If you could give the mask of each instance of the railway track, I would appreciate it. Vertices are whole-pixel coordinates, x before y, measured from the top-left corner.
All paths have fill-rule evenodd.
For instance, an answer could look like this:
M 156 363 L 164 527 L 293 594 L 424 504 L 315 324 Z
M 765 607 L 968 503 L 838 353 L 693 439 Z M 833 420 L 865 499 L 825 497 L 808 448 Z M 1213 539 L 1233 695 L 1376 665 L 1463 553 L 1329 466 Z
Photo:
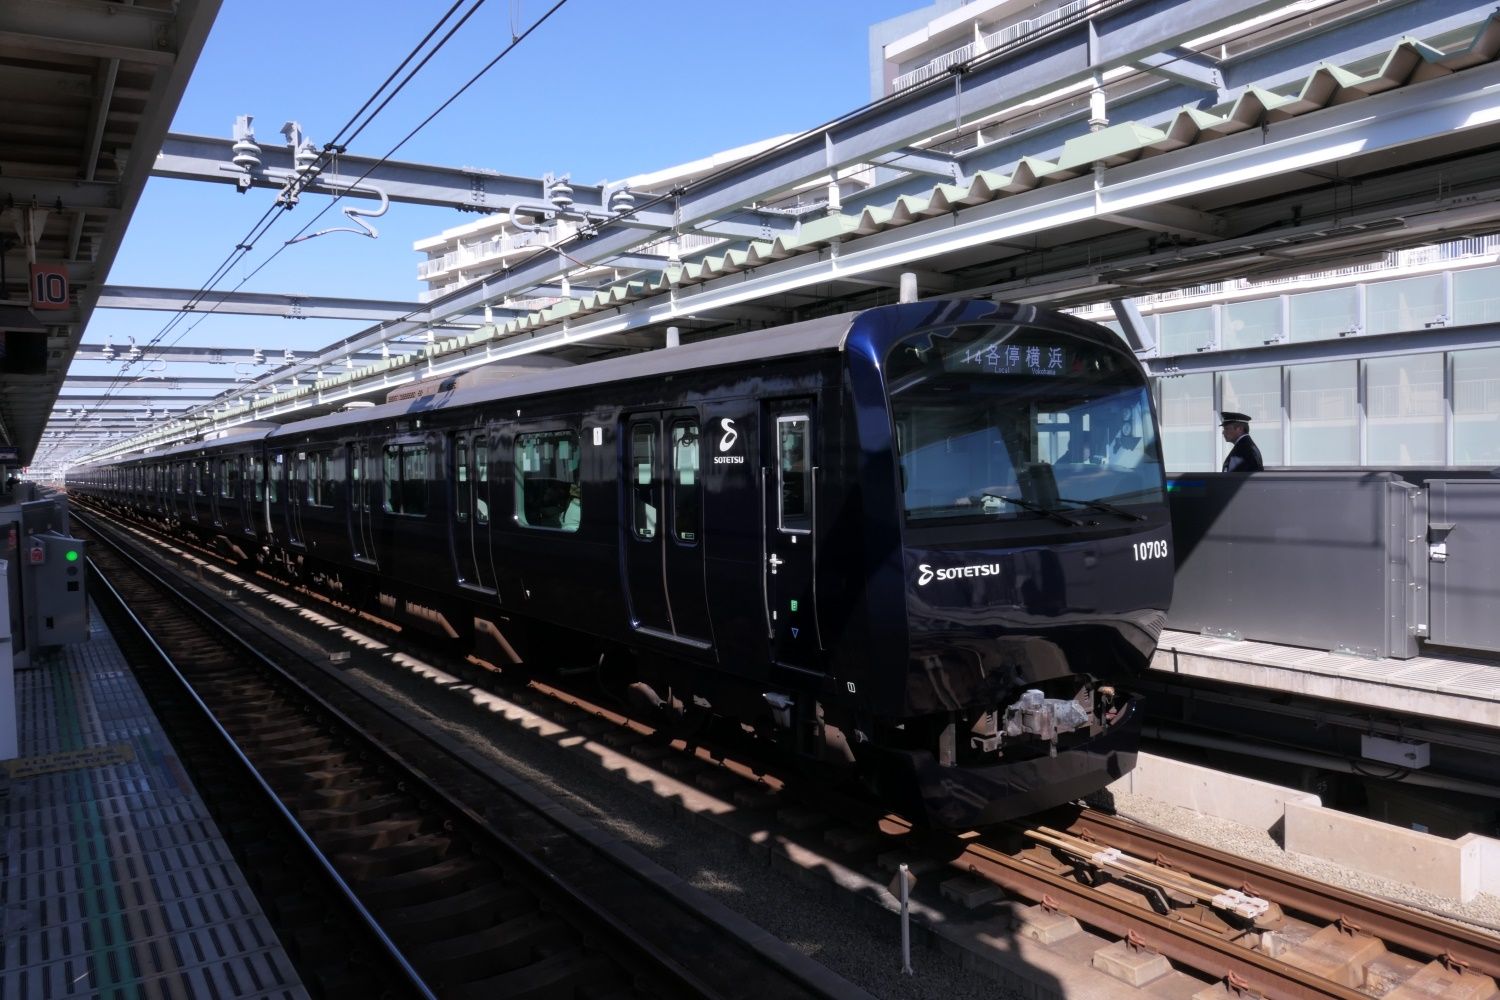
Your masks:
M 561 716 L 619 729 L 619 746 L 646 740 L 656 761 L 667 755 L 681 781 L 703 786 L 755 819 L 739 825 L 805 854 L 826 848 L 839 864 L 863 868 L 884 884 L 893 856 L 907 860 L 913 870 L 945 872 L 944 879 L 924 879 L 925 899 L 940 906 L 931 887 L 949 878 L 994 887 L 988 908 L 1002 907 L 1015 921 L 1015 934 L 1058 945 L 1075 934 L 1098 937 L 1107 957 L 1092 962 L 1152 995 L 1249 997 L 1498 1000 L 1495 978 L 1500 975 L 1500 940 L 1457 924 L 1231 856 L 1097 811 L 1074 810 L 1035 819 L 1028 827 L 955 837 L 919 830 L 869 804 L 819 787 L 739 741 L 667 740 L 642 722 L 579 695 L 535 683 L 509 695 L 552 705 Z M 485 672 L 449 664 L 467 683 L 484 684 L 496 680 Z M 959 906 L 947 920 L 974 919 Z
M 192 690 L 169 687 L 162 668 L 142 678 L 176 740 L 178 715 L 198 701 L 207 707 L 256 777 L 211 799 L 230 835 L 245 834 L 239 853 L 253 883 L 269 888 L 268 913 L 288 918 L 280 930 L 294 957 L 309 958 L 309 981 L 328 995 L 432 995 L 446 997 L 784 997 L 855 996 L 860 992 L 726 912 L 702 906 L 677 881 L 558 820 L 547 802 L 518 797 L 378 707 L 358 699 L 323 665 L 313 664 L 223 609 L 202 607 L 203 595 L 167 580 L 114 542 L 95 546 L 95 573 L 129 594 L 131 606 L 150 606 L 149 638 L 131 639 L 120 611 L 112 612 L 111 630 L 143 645 L 127 654 L 143 663 L 144 644 L 153 644 Z M 195 744 L 181 756 L 201 764 L 200 785 L 220 786 L 224 759 Z M 270 842 L 252 819 L 283 807 L 296 823 L 280 841 Z M 348 886 L 352 899 L 330 903 L 330 893 L 303 893 L 306 872 L 321 870 L 324 884 Z M 326 914 L 338 908 L 356 915 L 336 939 L 328 934 Z M 279 875 L 289 843 L 299 841 L 300 874 Z M 77 524 L 97 541 L 111 541 L 115 534 L 92 519 Z M 321 970 L 318 960 L 352 953 L 360 957 Z M 252 801 L 243 788 L 262 784 L 271 797 Z

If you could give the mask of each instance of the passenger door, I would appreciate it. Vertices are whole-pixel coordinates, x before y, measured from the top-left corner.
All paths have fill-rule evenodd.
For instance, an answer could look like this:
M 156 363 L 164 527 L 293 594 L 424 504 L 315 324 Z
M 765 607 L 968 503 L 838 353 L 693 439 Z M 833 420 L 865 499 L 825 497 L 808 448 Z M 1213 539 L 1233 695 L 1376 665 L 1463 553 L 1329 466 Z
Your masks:
M 809 670 L 821 669 L 821 639 L 815 588 L 816 568 L 817 474 L 815 440 L 814 403 L 810 398 L 765 401 L 762 426 L 770 431 L 763 435 L 764 585 L 766 612 L 772 640 L 772 660 L 779 664 Z
M 695 410 L 636 412 L 626 417 L 623 443 L 625 515 L 621 526 L 626 582 L 634 624 L 639 631 L 701 648 L 709 647 L 712 641 L 705 590 L 702 512 L 703 506 L 701 427 Z
M 461 586 L 488 594 L 497 592 L 496 574 L 492 559 L 491 536 L 490 458 L 489 437 L 483 433 L 461 432 L 452 436 L 453 508 L 450 519 L 452 547 L 457 581 Z
M 378 461 L 367 443 L 358 442 L 348 446 L 349 501 L 348 510 L 351 551 L 356 560 L 371 567 L 378 567 L 372 511 L 372 505 L 378 493 Z
M 307 548 L 303 528 L 303 510 L 309 499 L 310 480 L 309 467 L 309 457 L 306 451 L 300 450 L 292 453 L 292 461 L 288 468 L 288 475 L 286 483 L 286 505 L 288 540 L 291 545 L 298 548 Z

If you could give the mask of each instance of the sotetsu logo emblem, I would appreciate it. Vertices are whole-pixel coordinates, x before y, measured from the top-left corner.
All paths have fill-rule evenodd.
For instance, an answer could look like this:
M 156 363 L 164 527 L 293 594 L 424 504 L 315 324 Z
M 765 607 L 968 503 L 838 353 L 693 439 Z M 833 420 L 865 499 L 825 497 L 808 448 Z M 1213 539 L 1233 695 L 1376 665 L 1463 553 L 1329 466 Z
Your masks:
M 916 582 L 918 586 L 926 586 L 934 580 L 940 581 L 981 577 L 997 576 L 1001 575 L 1001 567 L 999 563 L 969 565 L 947 568 L 935 568 L 926 563 L 918 565 L 919 573 Z
M 714 465 L 744 465 L 746 456 L 738 455 L 722 454 L 734 447 L 737 442 L 739 435 L 732 418 L 721 418 L 719 422 L 723 433 L 717 447 L 720 454 L 713 456 Z

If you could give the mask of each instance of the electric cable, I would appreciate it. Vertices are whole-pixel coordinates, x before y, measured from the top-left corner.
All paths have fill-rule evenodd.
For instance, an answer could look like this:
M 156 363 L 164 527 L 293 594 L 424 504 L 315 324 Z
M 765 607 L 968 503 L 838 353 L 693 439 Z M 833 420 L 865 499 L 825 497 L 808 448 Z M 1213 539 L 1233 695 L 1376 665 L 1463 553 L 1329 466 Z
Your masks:
M 146 353 L 186 319 L 187 314 L 198 306 L 254 247 L 281 215 L 281 211 L 291 208 L 291 201 L 307 182 L 303 179 L 315 176 L 342 147 L 370 125 L 387 106 L 487 0 L 476 0 L 459 21 L 436 44 L 349 136 L 345 135 L 402 71 L 423 50 L 442 27 L 467 0 L 456 0 L 350 118 L 304 172 L 290 180 L 281 200 L 269 207 L 193 295 L 143 347 L 137 361 L 149 360 Z M 114 396 L 133 362 L 126 362 L 92 409 L 97 409 Z M 217 308 L 217 303 L 174 340 L 175 344 Z

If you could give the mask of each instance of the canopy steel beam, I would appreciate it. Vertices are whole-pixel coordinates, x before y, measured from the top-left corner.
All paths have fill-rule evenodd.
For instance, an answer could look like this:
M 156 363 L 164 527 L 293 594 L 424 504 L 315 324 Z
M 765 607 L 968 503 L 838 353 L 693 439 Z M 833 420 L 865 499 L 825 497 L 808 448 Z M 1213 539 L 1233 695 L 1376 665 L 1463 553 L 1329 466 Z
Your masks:
M 620 313 L 576 319 L 566 330 L 529 332 L 513 344 L 494 345 L 500 356 L 525 353 L 672 321 L 673 317 L 758 300 L 820 283 L 856 278 L 954 253 L 1092 221 L 1101 216 L 1128 214 L 1236 186 L 1249 180 L 1297 173 L 1310 167 L 1388 151 L 1470 129 L 1486 129 L 1500 119 L 1500 62 L 1400 89 L 1118 167 L 1105 172 L 1101 180 L 1088 175 L 983 204 L 948 217 L 930 219 L 869 236 L 837 253 L 806 254 L 650 299 L 627 304 Z M 1151 257 L 1152 268 L 1214 263 L 1227 255 L 1251 255 L 1301 240 L 1313 248 L 1335 230 L 1374 231 L 1375 222 L 1309 223 L 1302 232 L 1284 230 L 1256 235 L 1228 235 L 1217 242 L 1175 249 L 1173 258 Z M 1461 212 L 1500 214 L 1500 204 L 1485 200 L 1471 209 L 1453 208 L 1406 220 L 1391 217 L 1392 208 L 1377 209 L 1387 233 L 1436 232 L 1468 224 Z M 1082 296 L 1113 297 L 1125 275 L 1109 279 L 1116 262 L 1098 260 L 1092 276 L 1043 278 L 1067 281 L 1076 302 Z M 1025 281 L 964 289 L 964 295 L 1018 294 Z
M 96 304 L 98 308 L 135 310 L 212 312 L 225 314 L 275 316 L 291 319 L 343 319 L 370 322 L 389 322 L 401 319 L 437 324 L 425 304 L 307 295 L 291 293 L 213 292 L 205 294 L 197 290 L 105 285 Z M 443 328 L 474 328 L 485 322 L 483 312 L 444 323 Z M 521 315 L 521 310 L 496 308 L 491 311 L 499 316 Z
M 714 217 L 736 206 L 786 193 L 810 180 L 940 134 L 965 122 L 1075 84 L 1094 80 L 1094 76 L 1285 5 L 1279 0 L 1145 0 L 1109 9 L 1096 16 L 1038 34 L 1035 40 L 1002 50 L 956 75 L 950 74 L 878 102 L 831 125 L 799 137 L 754 158 L 722 179 L 694 186 L 680 198 L 679 213 L 683 223 Z
M 1218 66 L 1218 61 L 1197 54 L 1182 48 L 1175 48 L 1168 52 L 1153 53 L 1131 61 L 1131 65 L 1146 72 L 1180 83 L 1201 88 L 1219 94 L 1224 85 L 1223 75 Z
M 261 364 L 272 369 L 283 363 L 283 355 L 275 351 L 264 351 L 261 362 L 256 362 L 254 349 L 242 347 L 159 346 L 149 349 L 153 361 L 185 363 L 234 364 Z M 75 360 L 124 362 L 130 349 L 128 345 L 120 346 L 93 343 L 79 345 L 74 356 Z M 378 351 L 355 351 L 352 356 L 356 364 L 367 364 L 385 357 Z M 341 354 L 336 358 L 341 362 L 345 355 Z
M 6 0 L 0 7 L 0 44 L 8 44 L 22 50 L 37 49 L 108 59 L 112 58 L 159 67 L 170 67 L 176 60 L 176 15 L 174 11 L 95 0 Z
M 34 202 L 43 209 L 84 210 L 97 215 L 114 214 L 119 210 L 120 192 L 118 184 L 104 181 L 63 180 L 0 175 L 0 203 L 30 204 Z
M 161 389 L 169 388 L 168 383 L 176 385 L 209 385 L 232 386 L 238 381 L 234 377 L 212 376 L 160 376 L 153 374 L 134 377 L 124 384 L 120 384 L 121 375 L 68 375 L 63 385 L 63 391 L 73 388 L 104 385 L 126 390 Z
M 378 197 L 372 190 L 347 190 L 358 180 L 363 187 L 378 187 L 393 202 L 455 208 L 460 211 L 490 214 L 515 210 L 532 217 L 555 212 L 543 181 L 474 167 L 454 168 L 341 154 L 304 191 L 372 199 Z M 260 149 L 261 166 L 248 174 L 232 162 L 234 141 L 226 138 L 173 134 L 167 137 L 151 171 L 156 177 L 237 184 L 248 175 L 252 187 L 280 190 L 296 170 L 290 146 L 267 145 Z M 655 233 L 670 232 L 678 225 L 669 201 L 658 207 L 644 207 L 623 218 L 603 204 L 604 187 L 568 182 L 572 199 L 569 218 L 613 219 L 620 225 Z M 729 239 L 769 239 L 792 228 L 793 220 L 745 208 L 720 219 L 701 219 L 686 230 Z M 637 194 L 637 201 L 649 201 L 651 195 Z

